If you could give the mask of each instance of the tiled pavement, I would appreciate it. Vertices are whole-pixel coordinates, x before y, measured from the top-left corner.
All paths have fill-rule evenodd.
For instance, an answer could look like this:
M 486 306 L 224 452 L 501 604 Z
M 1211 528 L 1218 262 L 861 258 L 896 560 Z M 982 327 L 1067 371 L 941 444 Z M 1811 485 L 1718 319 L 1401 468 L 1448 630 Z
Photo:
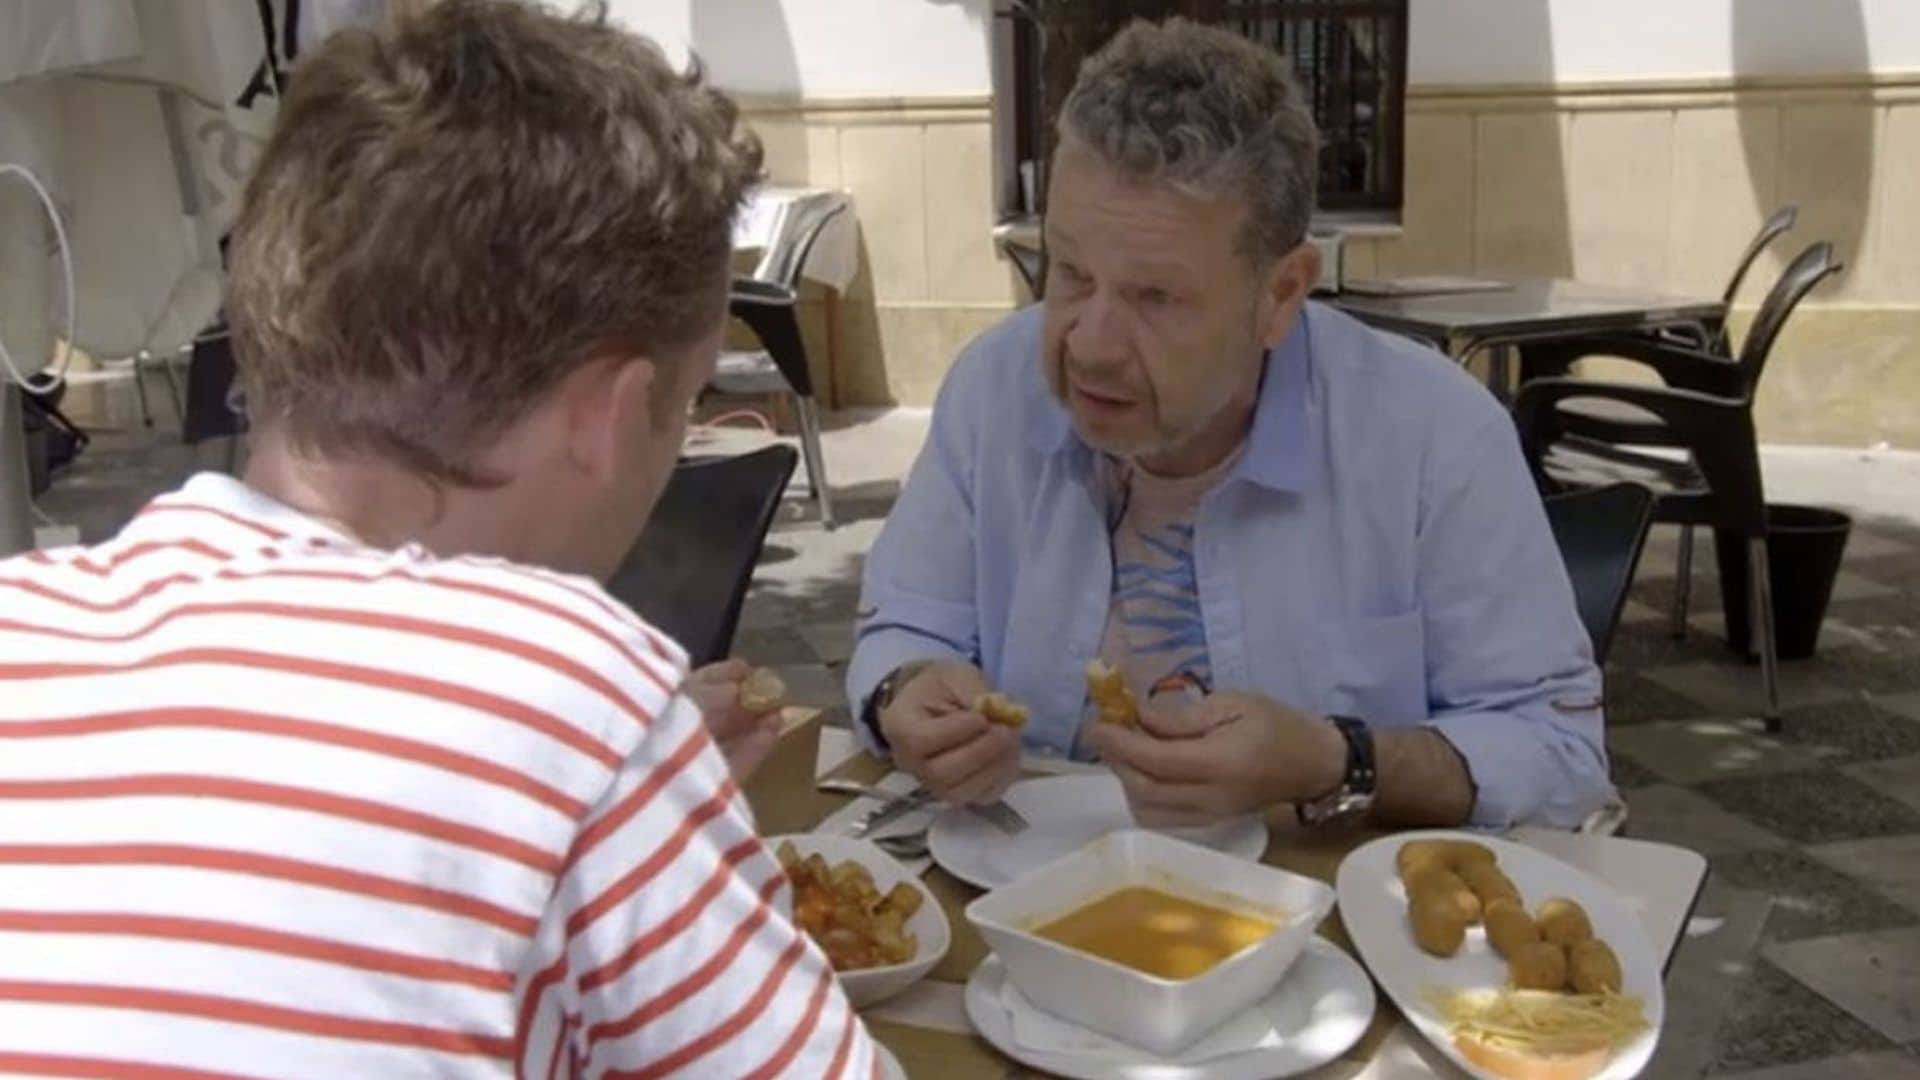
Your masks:
M 1818 657 L 1784 665 L 1785 731 L 1771 737 L 1752 719 L 1759 675 L 1723 647 L 1711 550 L 1704 540 L 1696 558 L 1691 632 L 1683 642 L 1668 638 L 1664 610 L 1673 589 L 1675 537 L 1656 530 L 1608 668 L 1613 773 L 1631 808 L 1629 835 L 1686 845 L 1707 855 L 1714 871 L 1668 982 L 1669 1020 L 1653 1077 L 1736 1076 L 1749 1080 L 1873 1077 L 1877 1080 L 1920 1080 L 1920 524 L 1865 517 L 1857 524 Z M 827 438 L 843 525 L 824 532 L 795 501 L 775 529 L 745 611 L 737 652 L 782 671 L 799 702 L 828 708 L 832 721 L 846 721 L 838 682 L 847 656 L 860 565 L 917 443 L 920 420 L 893 417 L 859 421 Z M 146 495 L 171 485 L 185 466 L 178 452 L 150 453 L 143 439 L 106 438 L 42 505 L 63 520 L 82 522 L 90 538 L 111 530 Z

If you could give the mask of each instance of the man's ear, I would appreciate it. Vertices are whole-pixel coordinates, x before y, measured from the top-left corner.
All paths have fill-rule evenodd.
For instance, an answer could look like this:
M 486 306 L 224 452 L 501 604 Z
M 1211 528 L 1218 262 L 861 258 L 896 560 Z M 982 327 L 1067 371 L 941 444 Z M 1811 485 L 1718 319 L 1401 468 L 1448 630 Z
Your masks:
M 1265 313 L 1260 326 L 1262 344 L 1269 348 L 1279 347 L 1292 332 L 1306 301 L 1320 278 L 1322 263 L 1320 251 L 1316 245 L 1305 241 L 1273 263 L 1267 272 L 1260 306 Z
M 650 437 L 652 426 L 657 422 L 651 404 L 660 369 L 649 357 L 606 357 L 584 365 L 567 378 L 562 390 L 569 458 L 595 480 L 613 481 L 632 457 L 627 448 Z

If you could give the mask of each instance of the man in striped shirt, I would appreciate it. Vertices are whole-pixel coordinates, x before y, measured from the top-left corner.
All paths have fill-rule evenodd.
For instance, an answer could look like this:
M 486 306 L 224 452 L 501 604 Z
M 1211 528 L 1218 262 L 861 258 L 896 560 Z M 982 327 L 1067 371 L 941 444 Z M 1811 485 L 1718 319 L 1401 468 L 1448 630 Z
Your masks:
M 684 653 L 593 585 L 634 541 L 677 455 L 689 401 L 710 373 L 724 325 L 731 217 L 761 158 L 729 103 L 638 37 L 501 0 L 445 0 L 409 24 L 334 37 L 295 72 L 278 129 L 248 187 L 234 238 L 230 314 L 256 432 L 245 481 L 205 474 L 152 503 L 108 543 L 0 562 L 0 1075 L 159 1077 L 871 1077 L 879 1056 L 819 952 L 788 920 L 788 883 L 755 830 L 710 723 L 746 768 L 766 742 L 735 709 L 703 720 L 697 700 L 727 698 L 726 677 L 690 680 Z

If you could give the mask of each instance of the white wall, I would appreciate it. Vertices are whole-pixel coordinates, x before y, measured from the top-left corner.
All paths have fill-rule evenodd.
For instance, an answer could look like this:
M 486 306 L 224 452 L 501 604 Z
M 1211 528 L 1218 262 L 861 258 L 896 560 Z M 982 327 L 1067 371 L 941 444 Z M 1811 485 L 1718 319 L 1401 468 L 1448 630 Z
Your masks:
M 1409 79 L 1415 83 L 1541 83 L 1670 78 L 1920 71 L 1920 0 L 1411 0 Z
M 1409 65 L 1413 83 L 1526 83 L 1920 70 L 1920 0 L 1410 0 L 1413 20 Z M 981 95 L 990 90 L 987 38 L 989 0 L 610 0 L 614 17 L 682 54 L 689 44 L 698 49 L 721 85 L 746 93 L 816 97 Z
M 989 0 L 611 0 L 610 11 L 623 25 L 655 37 L 678 55 L 690 46 L 699 52 L 717 84 L 741 93 L 818 98 L 854 97 L 977 96 L 990 91 L 987 37 Z

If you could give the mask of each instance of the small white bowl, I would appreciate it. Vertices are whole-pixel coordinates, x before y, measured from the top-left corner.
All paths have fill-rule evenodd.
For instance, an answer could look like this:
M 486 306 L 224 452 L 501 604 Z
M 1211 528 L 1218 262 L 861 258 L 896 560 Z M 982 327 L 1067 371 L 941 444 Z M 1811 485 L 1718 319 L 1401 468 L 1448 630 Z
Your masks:
M 975 900 L 965 912 L 1006 967 L 1008 978 L 1034 1005 L 1067 1020 L 1163 1056 L 1173 1056 L 1230 1017 L 1256 1002 L 1276 987 L 1334 904 L 1334 891 L 1324 883 L 1146 831 L 1115 832 Z M 1033 930 L 1117 889 L 1144 885 L 1217 906 L 1280 917 L 1275 932 L 1197 977 L 1180 981 L 1160 978 L 1036 936 Z
M 885 893 L 901 882 L 907 882 L 922 895 L 922 904 L 907 922 L 906 929 L 918 940 L 915 958 L 904 963 L 838 973 L 838 978 L 854 1008 L 864 1008 L 897 995 L 927 975 L 946 954 L 951 945 L 951 927 L 938 902 L 921 880 L 895 859 L 870 842 L 841 835 L 821 833 L 767 837 L 768 848 L 775 849 L 783 842 L 790 842 L 801 857 L 818 853 L 831 865 L 850 859 L 866 867 L 880 892 Z

